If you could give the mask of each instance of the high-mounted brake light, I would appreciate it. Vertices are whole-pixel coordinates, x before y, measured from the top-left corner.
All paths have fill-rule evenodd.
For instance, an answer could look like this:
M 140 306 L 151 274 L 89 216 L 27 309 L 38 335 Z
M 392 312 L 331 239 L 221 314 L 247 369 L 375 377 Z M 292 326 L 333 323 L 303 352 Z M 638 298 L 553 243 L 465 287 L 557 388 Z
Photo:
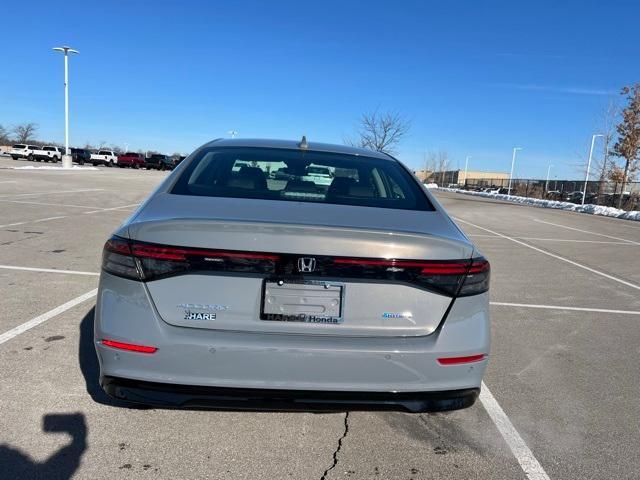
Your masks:
M 134 352 L 151 354 L 156 352 L 158 349 L 157 347 L 132 344 L 105 339 L 104 338 L 101 342 L 103 345 L 122 350 L 132 351 Z

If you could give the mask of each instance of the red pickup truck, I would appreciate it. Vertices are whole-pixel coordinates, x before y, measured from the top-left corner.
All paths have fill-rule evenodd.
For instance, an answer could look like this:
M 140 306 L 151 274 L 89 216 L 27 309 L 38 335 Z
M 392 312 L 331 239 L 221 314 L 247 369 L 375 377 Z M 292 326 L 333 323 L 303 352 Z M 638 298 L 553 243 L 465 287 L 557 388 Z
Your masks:
M 117 164 L 120 167 L 124 167 L 139 168 L 145 165 L 145 157 L 143 154 L 131 152 L 127 152 L 122 155 L 118 155 Z

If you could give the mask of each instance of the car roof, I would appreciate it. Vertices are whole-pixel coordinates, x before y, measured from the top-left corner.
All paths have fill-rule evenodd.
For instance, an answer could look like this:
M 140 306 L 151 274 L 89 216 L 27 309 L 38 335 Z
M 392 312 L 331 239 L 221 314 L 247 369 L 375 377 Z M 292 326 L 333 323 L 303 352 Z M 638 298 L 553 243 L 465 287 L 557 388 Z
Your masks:
M 202 146 L 205 147 L 250 147 L 287 149 L 296 150 L 300 149 L 300 140 L 255 139 L 235 138 L 237 139 L 216 139 Z M 352 155 L 365 156 L 387 160 L 396 161 L 393 157 L 385 153 L 372 150 L 344 145 L 332 144 L 309 141 L 307 150 L 310 151 L 336 153 Z

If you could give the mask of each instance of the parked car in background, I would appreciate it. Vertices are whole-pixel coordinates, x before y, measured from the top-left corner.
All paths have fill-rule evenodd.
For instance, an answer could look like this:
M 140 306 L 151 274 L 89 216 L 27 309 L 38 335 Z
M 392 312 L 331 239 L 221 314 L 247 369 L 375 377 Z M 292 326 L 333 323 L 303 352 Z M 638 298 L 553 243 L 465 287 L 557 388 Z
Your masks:
M 114 151 L 110 150 L 101 149 L 96 153 L 92 153 L 90 158 L 94 166 L 99 164 L 108 166 L 112 167 L 118 163 L 118 156 Z
M 128 167 L 136 169 L 145 166 L 145 158 L 143 154 L 134 152 L 126 152 L 125 154 L 119 155 L 117 159 L 117 163 L 119 167 Z
M 10 155 L 14 160 L 23 159 L 33 160 L 34 159 L 33 155 L 33 151 L 39 147 L 30 145 L 23 144 L 16 144 L 11 147 Z
M 144 166 L 148 169 L 167 170 L 171 170 L 175 167 L 173 160 L 169 156 L 162 154 L 153 154 L 146 158 Z
M 61 161 L 63 153 L 63 149 L 59 147 L 55 146 L 43 146 L 33 151 L 33 156 L 36 161 L 55 162 Z
M 329 186 L 332 182 L 333 176 L 329 168 L 316 166 L 310 166 L 306 168 L 306 174 L 302 178 L 303 181 L 311 181 L 318 185 L 324 185 Z
M 84 165 L 86 163 L 91 163 L 91 153 L 89 150 L 80 148 L 71 148 L 72 161 L 80 165 Z

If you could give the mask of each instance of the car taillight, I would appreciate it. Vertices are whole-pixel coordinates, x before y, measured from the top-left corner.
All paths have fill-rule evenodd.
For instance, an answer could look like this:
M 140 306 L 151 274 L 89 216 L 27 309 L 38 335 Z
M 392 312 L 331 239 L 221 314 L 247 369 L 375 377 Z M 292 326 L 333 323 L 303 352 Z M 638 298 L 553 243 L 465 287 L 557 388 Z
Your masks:
M 466 260 L 427 261 L 411 260 L 348 258 L 334 258 L 333 262 L 336 275 L 357 278 L 387 279 L 393 281 L 409 283 L 450 296 L 467 296 L 482 293 L 488 290 L 490 269 L 489 262 L 482 258 Z
M 273 254 L 249 252 L 219 250 L 166 246 L 126 240 L 115 236 L 105 243 L 102 268 L 106 271 L 115 275 L 137 280 L 150 281 L 156 279 L 189 271 L 224 271 L 246 273 L 270 274 L 275 272 L 275 266 L 279 256 Z
M 127 240 L 114 236 L 105 243 L 103 251 L 102 269 L 107 272 L 119 276 L 136 280 L 141 279 L 135 260 L 132 255 L 131 249 Z

